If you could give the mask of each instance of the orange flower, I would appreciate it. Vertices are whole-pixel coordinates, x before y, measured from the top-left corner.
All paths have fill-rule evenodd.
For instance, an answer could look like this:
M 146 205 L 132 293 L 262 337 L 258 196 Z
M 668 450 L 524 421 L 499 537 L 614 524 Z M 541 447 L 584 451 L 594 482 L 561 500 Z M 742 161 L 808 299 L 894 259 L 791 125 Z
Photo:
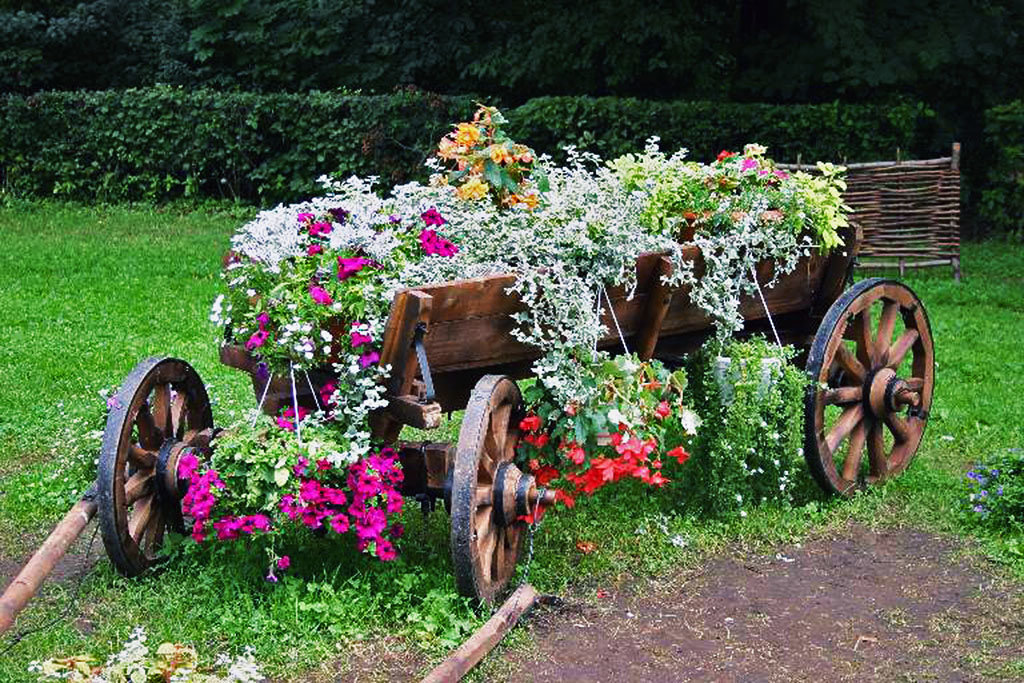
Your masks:
M 481 138 L 481 133 L 479 127 L 471 123 L 460 123 L 456 126 L 455 135 L 455 140 L 457 144 L 469 147 L 478 143 Z
M 437 155 L 444 159 L 455 159 L 459 151 L 458 146 L 449 136 L 445 136 L 440 140 Z
M 489 152 L 491 160 L 497 164 L 506 165 L 512 163 L 514 159 L 508 150 L 504 145 L 491 145 Z

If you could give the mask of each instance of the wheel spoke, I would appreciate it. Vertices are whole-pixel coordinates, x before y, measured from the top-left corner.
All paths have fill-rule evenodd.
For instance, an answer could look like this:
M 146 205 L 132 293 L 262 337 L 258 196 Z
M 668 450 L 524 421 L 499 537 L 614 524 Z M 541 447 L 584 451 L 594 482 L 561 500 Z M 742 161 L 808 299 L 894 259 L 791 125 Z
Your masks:
M 863 417 L 863 407 L 860 403 L 845 409 L 829 433 L 826 438 L 826 444 L 830 452 L 834 453 L 841 442 L 861 421 Z
M 128 455 L 131 462 L 139 469 L 150 469 L 154 467 L 158 456 L 153 451 L 142 448 L 135 444 L 131 444 L 129 447 Z
M 895 413 L 887 413 L 885 416 L 885 422 L 897 443 L 901 444 L 906 442 L 909 438 L 909 428 L 905 420 Z
M 839 363 L 841 369 L 857 384 L 863 383 L 865 376 L 865 367 L 850 351 L 844 344 L 840 343 L 835 354 L 834 360 Z
M 873 350 L 874 346 L 871 333 L 871 305 L 869 304 L 858 314 L 854 324 L 853 332 L 857 350 L 857 359 L 865 366 L 870 367 L 873 355 Z
M 884 431 L 881 421 L 876 420 L 872 425 L 868 435 L 868 450 L 871 476 L 877 480 L 885 477 L 888 471 L 888 461 L 885 449 L 884 436 Z
M 142 546 L 142 534 L 148 524 L 151 517 L 154 513 L 155 501 L 155 495 L 151 495 L 136 502 L 133 509 L 133 515 L 129 521 L 128 528 L 130 537 L 135 540 L 138 545 Z
M 151 483 L 155 474 L 151 469 L 147 471 L 136 471 L 125 483 L 124 489 L 125 493 L 125 503 L 129 506 L 133 505 L 139 499 L 151 492 Z
M 856 426 L 851 433 L 847 455 L 843 466 L 842 477 L 846 480 L 852 482 L 856 482 L 858 473 L 860 469 L 861 460 L 867 435 L 866 421 L 862 420 Z
M 170 408 L 171 428 L 175 439 L 181 440 L 185 431 L 185 422 L 186 396 L 184 392 L 178 392 L 173 399 Z
M 892 343 L 892 338 L 899 312 L 899 304 L 895 301 L 886 300 L 884 304 L 874 344 L 874 349 L 872 357 L 872 364 L 876 366 L 883 361 L 885 355 Z
M 492 487 L 484 485 L 477 487 L 474 493 L 474 498 L 473 503 L 478 509 L 484 507 L 490 507 L 492 504 Z
M 908 389 L 915 391 L 920 391 L 924 388 L 925 384 L 925 379 L 916 377 L 912 377 L 905 380 Z
M 489 436 L 493 435 L 497 450 L 493 453 L 497 461 L 501 462 L 508 459 L 506 455 L 507 442 L 509 422 L 512 405 L 505 403 L 493 409 L 490 414 Z
M 887 366 L 892 369 L 898 369 L 905 358 L 906 354 L 919 339 L 919 333 L 914 329 L 907 329 L 891 347 L 887 362 Z
M 161 434 L 163 439 L 169 438 L 173 434 L 173 430 L 171 410 L 171 386 L 168 384 L 158 384 L 154 387 L 153 394 L 153 404 L 152 408 L 154 420 L 157 428 Z
M 148 523 L 144 531 L 142 542 L 139 546 L 143 546 L 147 555 L 154 556 L 159 547 L 162 542 L 165 526 L 164 511 L 158 506 L 157 506 Z
M 824 399 L 825 405 L 846 405 L 856 403 L 862 400 L 863 394 L 862 386 L 851 386 L 825 390 L 824 395 Z
M 497 580 L 500 575 L 504 570 L 506 551 L 506 544 L 507 530 L 503 528 L 496 534 L 496 545 L 492 567 L 491 575 L 493 580 Z
M 159 449 L 162 444 L 162 435 L 159 433 L 148 403 L 143 403 L 140 407 L 135 418 L 135 422 L 139 435 L 139 443 L 144 449 L 153 450 Z

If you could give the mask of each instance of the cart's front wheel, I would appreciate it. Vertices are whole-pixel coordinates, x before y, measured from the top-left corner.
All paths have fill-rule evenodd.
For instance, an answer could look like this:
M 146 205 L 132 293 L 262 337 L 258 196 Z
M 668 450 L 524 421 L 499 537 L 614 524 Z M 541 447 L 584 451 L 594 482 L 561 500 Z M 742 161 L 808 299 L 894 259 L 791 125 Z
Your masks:
M 183 531 L 180 500 L 184 492 L 177 476 L 178 460 L 189 451 L 201 459 L 208 454 L 214 431 L 209 399 L 201 378 L 188 363 L 174 358 L 150 358 L 138 363 L 112 399 L 102 443 L 98 472 L 98 509 L 100 528 L 105 548 L 116 569 L 125 576 L 135 576 L 157 562 L 166 530 Z
M 805 402 L 806 431 L 805 454 L 812 475 L 825 490 L 846 496 L 901 472 L 909 465 L 921 441 L 931 406 L 934 381 L 934 353 L 928 318 L 923 305 L 911 289 L 897 281 L 874 278 L 859 282 L 838 299 L 829 310 L 816 335 L 808 357 L 807 369 L 811 382 Z
M 533 477 L 520 471 L 512 461 L 519 438 L 519 422 L 522 416 L 521 394 L 515 382 L 506 376 L 488 375 L 479 380 L 472 393 L 464 416 L 451 475 L 451 542 L 456 583 L 460 594 L 493 603 L 513 575 L 526 525 L 518 518 L 535 510 L 539 499 L 546 500 L 538 491 Z

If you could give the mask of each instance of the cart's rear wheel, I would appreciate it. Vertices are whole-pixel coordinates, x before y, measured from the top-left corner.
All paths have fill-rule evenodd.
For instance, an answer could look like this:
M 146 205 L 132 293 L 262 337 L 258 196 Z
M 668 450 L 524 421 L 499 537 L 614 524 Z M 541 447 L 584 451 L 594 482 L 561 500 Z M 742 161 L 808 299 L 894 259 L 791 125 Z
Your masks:
M 923 305 L 911 288 L 892 280 L 874 278 L 858 282 L 831 306 L 816 335 L 806 363 L 811 380 L 805 403 L 806 430 L 805 455 L 811 472 L 824 490 L 845 495 L 899 473 L 909 465 L 921 442 L 931 405 L 934 381 L 934 353 L 928 318 Z
M 177 477 L 177 465 L 180 457 L 190 451 L 202 459 L 208 453 L 214 429 L 209 399 L 200 377 L 188 363 L 174 358 L 149 358 L 139 363 L 127 377 L 118 392 L 111 400 L 98 468 L 98 509 L 100 528 L 105 548 L 116 569 L 127 577 L 137 575 L 158 561 L 166 529 L 183 532 L 180 501 L 184 492 Z
M 479 380 L 471 395 L 462 424 L 451 477 L 451 542 L 456 583 L 460 594 L 489 602 L 495 601 L 513 575 L 526 524 L 516 519 L 526 513 L 531 498 L 535 503 L 537 492 L 532 476 L 522 473 L 512 462 L 519 437 L 518 423 L 522 416 L 521 395 L 516 382 L 504 376 L 488 375 Z

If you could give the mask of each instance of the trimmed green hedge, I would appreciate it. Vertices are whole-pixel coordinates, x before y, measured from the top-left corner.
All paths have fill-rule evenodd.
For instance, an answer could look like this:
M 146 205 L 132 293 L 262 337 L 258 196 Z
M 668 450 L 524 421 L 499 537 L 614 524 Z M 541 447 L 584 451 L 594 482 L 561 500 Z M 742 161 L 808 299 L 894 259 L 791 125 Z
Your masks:
M 355 96 L 332 93 L 286 94 L 227 93 L 169 87 L 98 92 L 50 92 L 27 96 L 10 95 L 0 99 L 0 186 L 16 195 L 57 196 L 70 199 L 111 201 L 168 199 L 178 197 L 223 197 L 268 203 L 307 196 L 317 191 L 316 179 L 324 174 L 380 175 L 384 183 L 400 182 L 423 174 L 422 163 L 453 122 L 472 114 L 473 99 L 407 92 L 384 96 Z
M 384 96 L 361 96 L 327 92 L 303 94 L 259 94 L 157 87 L 101 92 L 50 92 L 27 96 L 9 95 L 0 98 L 0 187 L 15 195 L 53 196 L 86 201 L 164 200 L 179 197 L 225 197 L 265 203 L 294 200 L 316 192 L 319 175 L 378 175 L 386 185 L 425 176 L 422 163 L 451 124 L 472 114 L 473 99 L 407 91 Z M 922 105 L 779 105 L 644 101 L 626 98 L 543 97 L 506 112 L 512 135 L 543 153 L 571 143 L 609 157 L 641 149 L 647 136 L 660 135 L 663 149 L 690 148 L 692 158 L 709 160 L 720 150 L 756 141 L 769 146 L 769 154 L 780 160 L 861 160 L 893 157 L 898 146 L 907 156 L 926 149 L 934 123 L 932 112 Z
M 659 135 L 661 148 L 669 153 L 685 146 L 691 158 L 708 162 L 723 149 L 741 150 L 744 143 L 755 142 L 768 146 L 768 155 L 779 161 L 795 161 L 800 154 L 803 161 L 864 161 L 894 158 L 898 147 L 905 157 L 927 155 L 935 134 L 934 112 L 922 104 L 873 105 L 843 104 L 780 105 L 712 102 L 656 101 L 609 97 L 541 97 L 529 101 L 511 112 L 509 133 L 540 150 L 554 150 L 571 143 L 609 158 L 643 148 L 646 137 Z
M 982 192 L 980 211 L 982 219 L 988 223 L 988 232 L 1001 233 L 1019 238 L 1024 237 L 1024 99 L 986 110 L 985 137 L 991 160 L 988 170 L 988 182 Z

